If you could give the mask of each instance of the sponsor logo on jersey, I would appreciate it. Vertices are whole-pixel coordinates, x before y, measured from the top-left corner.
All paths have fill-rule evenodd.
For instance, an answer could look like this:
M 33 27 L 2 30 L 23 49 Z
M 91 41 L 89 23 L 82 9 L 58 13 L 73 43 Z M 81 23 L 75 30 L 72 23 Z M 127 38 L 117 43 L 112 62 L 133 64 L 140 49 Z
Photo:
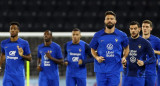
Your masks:
M 45 53 L 44 58 L 46 60 L 48 60 L 48 58 Z
M 133 63 L 135 63 L 136 62 L 137 50 L 130 50 L 129 56 L 132 56 L 130 58 L 130 62 Z
M 70 52 L 70 55 L 79 56 L 82 54 L 80 53 L 74 53 Z
M 73 57 L 72 60 L 74 62 L 78 62 L 79 58 L 80 57 Z
M 16 51 L 10 51 L 9 54 L 11 56 L 15 56 Z
M 102 43 L 104 40 L 101 40 Z

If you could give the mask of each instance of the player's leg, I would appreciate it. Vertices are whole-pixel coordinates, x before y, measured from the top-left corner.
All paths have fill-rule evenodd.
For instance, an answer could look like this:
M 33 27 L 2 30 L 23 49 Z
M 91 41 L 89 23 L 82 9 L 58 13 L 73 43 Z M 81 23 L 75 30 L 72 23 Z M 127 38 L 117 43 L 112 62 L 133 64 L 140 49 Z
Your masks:
M 76 82 L 75 78 L 70 76 L 66 76 L 66 86 L 76 86 Z
M 12 77 L 12 81 L 14 85 L 15 86 L 25 86 L 25 77 L 23 76 L 14 76 L 16 77 Z
M 106 73 L 96 73 L 96 76 L 97 86 L 106 86 L 107 84 L 107 80 Z
M 3 86 L 13 86 L 13 84 L 11 80 L 11 77 L 8 75 L 4 74 L 3 81 Z
M 86 78 L 76 78 L 77 86 L 86 86 Z
M 122 85 L 120 86 L 131 86 L 132 79 L 131 81 L 130 79 L 132 78 L 125 76 L 123 76 L 122 79 Z
M 48 86 L 59 86 L 59 77 L 56 79 L 51 79 L 53 80 L 49 79 L 48 80 Z
M 145 79 L 145 86 L 154 86 L 156 82 L 156 76 L 146 76 Z
M 48 86 L 47 81 L 48 83 L 46 76 L 44 76 L 40 75 L 39 78 L 39 86 Z
M 108 76 L 108 81 L 107 86 L 118 86 L 120 82 L 120 73 L 114 73 L 116 74 L 112 74 L 111 76 Z
M 135 79 L 132 79 L 132 86 L 144 86 L 145 84 L 145 78 L 143 77 L 132 77 Z

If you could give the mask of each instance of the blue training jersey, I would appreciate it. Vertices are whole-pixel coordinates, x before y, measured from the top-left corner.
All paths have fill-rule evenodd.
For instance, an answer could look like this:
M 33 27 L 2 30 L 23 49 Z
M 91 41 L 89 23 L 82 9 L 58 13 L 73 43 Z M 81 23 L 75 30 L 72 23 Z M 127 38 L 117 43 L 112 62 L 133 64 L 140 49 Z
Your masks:
M 159 52 L 160 48 L 160 41 L 158 37 L 151 35 L 150 36 L 147 40 L 151 43 L 152 47 L 154 50 L 158 50 Z M 154 75 L 155 77 L 156 73 L 156 60 L 154 63 L 146 65 L 146 69 L 145 74 L 147 76 L 153 76 Z M 155 55 L 156 59 L 158 59 L 158 55 L 156 53 Z M 148 54 L 147 56 L 147 60 L 149 58 Z
M 87 74 L 85 64 L 88 63 L 93 62 L 93 58 L 91 54 L 91 50 L 87 43 L 81 40 L 80 41 L 78 44 L 73 44 L 72 41 L 67 42 L 65 45 L 65 53 L 64 58 L 65 56 L 65 61 L 69 62 L 68 63 L 67 69 L 66 72 L 66 76 L 79 77 L 79 78 L 83 77 L 81 78 L 86 78 L 87 75 L 85 74 Z M 84 64 L 80 65 L 78 63 L 79 59 L 82 59 L 82 63 Z M 89 58 L 91 59 L 87 59 L 87 56 L 91 57 Z
M 123 47 L 127 47 L 129 42 L 128 39 L 127 35 L 123 32 L 117 29 L 115 29 L 115 31 L 113 33 L 109 34 L 105 33 L 105 30 L 103 29 L 101 30 L 96 33 L 95 34 L 93 38 L 90 43 L 90 47 L 97 51 L 98 56 L 100 56 L 104 57 L 105 61 L 101 62 L 103 63 L 98 63 L 98 61 L 96 60 L 94 60 L 95 64 L 94 62 L 94 72 L 105 73 L 111 73 L 111 74 L 113 73 L 122 71 L 123 67 L 122 69 L 121 59 L 123 50 Z
M 57 79 L 57 77 L 59 77 L 58 69 L 58 65 L 53 61 L 49 59 L 46 57 L 46 54 L 49 50 L 49 52 L 53 58 L 60 59 L 62 59 L 62 54 L 60 46 L 56 43 L 53 42 L 49 45 L 51 46 L 45 46 L 44 43 L 43 43 L 38 46 L 38 58 L 41 58 L 41 65 L 42 71 L 40 73 L 40 77 L 46 76 L 48 79 Z
M 24 63 L 25 60 L 19 55 L 17 47 L 18 46 L 23 49 L 24 53 L 24 55 L 28 55 L 30 54 L 30 50 L 29 46 L 28 41 L 24 40 L 20 38 L 18 38 L 18 40 L 14 42 L 11 42 L 10 38 L 7 39 L 2 41 L 1 44 L 1 52 L 5 54 L 6 62 L 5 69 L 5 73 L 9 74 L 10 75 L 25 76 Z
M 132 39 L 130 36 L 129 41 L 129 46 L 130 50 L 129 54 L 127 58 L 127 62 L 126 69 L 125 67 L 123 74 L 124 72 L 124 76 L 140 77 L 144 77 L 145 75 L 145 66 L 147 65 L 155 62 L 155 58 L 153 49 L 152 49 L 151 45 L 148 41 L 141 37 L 140 37 L 136 39 Z M 144 62 L 144 66 L 138 66 L 137 61 L 138 60 L 142 60 Z M 148 55 L 149 55 L 149 58 L 148 58 L 145 56 Z M 146 59 L 146 58 L 147 58 L 147 61 Z

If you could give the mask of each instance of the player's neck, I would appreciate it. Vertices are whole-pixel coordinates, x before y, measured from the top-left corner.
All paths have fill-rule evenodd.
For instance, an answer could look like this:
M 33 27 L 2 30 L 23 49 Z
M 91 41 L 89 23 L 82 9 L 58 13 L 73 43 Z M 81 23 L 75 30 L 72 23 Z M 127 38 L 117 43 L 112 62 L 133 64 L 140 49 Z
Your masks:
M 110 29 L 106 27 L 105 29 L 105 33 L 109 33 L 109 34 L 114 32 L 115 30 L 115 26 L 114 26 Z
M 131 36 L 132 39 L 136 39 L 139 38 L 139 34 L 135 37 Z
M 51 46 L 49 45 L 53 42 L 51 41 L 47 42 L 44 42 L 45 46 Z
M 144 34 L 141 36 L 145 39 L 148 39 L 149 38 L 151 34 Z
M 14 36 L 16 37 L 10 37 L 10 40 L 13 42 L 18 40 L 18 36 Z
M 80 40 L 76 42 L 72 40 L 72 43 L 75 44 L 79 44 Z

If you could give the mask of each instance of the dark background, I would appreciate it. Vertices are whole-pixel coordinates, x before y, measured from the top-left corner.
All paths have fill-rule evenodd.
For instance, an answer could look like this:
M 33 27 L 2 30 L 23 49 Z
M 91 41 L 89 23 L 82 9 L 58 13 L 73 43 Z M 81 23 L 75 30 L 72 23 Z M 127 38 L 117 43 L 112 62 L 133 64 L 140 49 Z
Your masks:
M 8 31 L 9 27 L 9 22 L 13 21 L 17 21 L 20 22 L 21 26 L 21 31 L 24 32 L 42 32 L 47 29 L 49 29 L 53 31 L 54 32 L 63 32 L 67 31 L 70 32 L 73 28 L 77 27 L 81 29 L 81 31 L 86 32 L 97 31 L 104 27 L 104 13 L 109 10 L 114 11 L 117 15 L 117 22 L 116 27 L 120 29 L 128 34 L 128 23 L 134 20 L 138 21 L 141 25 L 142 20 L 148 19 L 152 21 L 154 25 L 153 35 L 154 34 L 155 34 L 159 36 L 160 20 L 159 22 L 160 16 L 159 17 L 160 10 L 160 1 L 158 0 L 1 0 L 0 3 L 0 32 L 4 32 Z

